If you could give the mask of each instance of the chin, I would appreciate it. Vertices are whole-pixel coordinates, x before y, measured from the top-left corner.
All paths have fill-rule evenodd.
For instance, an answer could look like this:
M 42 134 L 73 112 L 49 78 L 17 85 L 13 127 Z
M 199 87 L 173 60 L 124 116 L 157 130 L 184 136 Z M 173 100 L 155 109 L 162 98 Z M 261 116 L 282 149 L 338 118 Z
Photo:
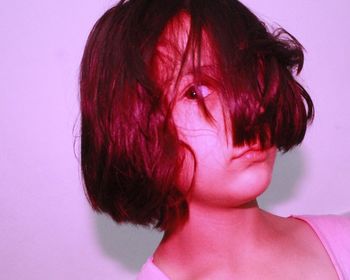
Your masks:
M 216 173 L 211 170 L 204 170 L 207 171 L 198 173 L 199 177 L 195 186 L 191 193 L 191 200 L 203 203 L 208 206 L 223 207 L 238 207 L 249 202 L 254 200 L 264 192 L 268 187 L 271 181 L 275 156 L 275 152 L 272 150 L 265 162 L 255 162 L 237 161 L 232 168 L 223 172 Z
M 251 173 L 240 174 L 240 176 L 230 180 L 226 177 L 227 180 L 221 181 L 217 181 L 214 188 L 209 188 L 198 190 L 200 187 L 192 193 L 190 200 L 195 201 L 206 206 L 229 208 L 242 206 L 242 205 L 254 200 L 264 192 L 270 184 L 271 178 L 271 173 L 262 170 Z
M 262 166 L 254 166 L 254 167 L 241 173 L 233 178 L 229 181 L 225 182 L 225 188 L 223 188 L 222 198 L 225 201 L 224 204 L 232 206 L 239 206 L 254 200 L 263 193 L 267 189 L 271 182 L 272 176 L 272 167 Z
M 231 195 L 235 200 L 240 201 L 244 203 L 254 200 L 263 193 L 267 189 L 271 182 L 272 177 L 272 173 L 265 170 L 257 170 L 253 173 L 240 174 L 240 178 L 237 178 L 235 183 L 232 187 L 232 191 Z

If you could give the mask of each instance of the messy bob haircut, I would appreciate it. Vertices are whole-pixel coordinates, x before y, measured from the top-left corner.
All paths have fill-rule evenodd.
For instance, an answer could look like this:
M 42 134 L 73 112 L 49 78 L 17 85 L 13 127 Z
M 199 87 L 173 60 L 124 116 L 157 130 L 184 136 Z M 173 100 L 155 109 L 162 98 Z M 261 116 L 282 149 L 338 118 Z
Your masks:
M 98 211 L 107 213 L 117 222 L 128 222 L 140 225 L 151 225 L 161 230 L 167 230 L 185 220 L 188 215 L 186 196 L 176 183 L 184 161 L 184 152 L 192 150 L 179 137 L 172 116 L 173 100 L 166 97 L 157 78 L 157 46 L 167 28 L 167 34 L 176 34 L 178 25 L 168 23 L 176 19 L 180 23 L 184 14 L 189 20 L 189 30 L 186 46 L 180 57 L 180 70 L 189 60 L 194 73 L 200 76 L 200 56 L 203 33 L 207 36 L 219 70 L 221 83 L 218 90 L 223 107 L 229 116 L 229 129 L 234 145 L 240 146 L 258 141 L 265 147 L 274 145 L 281 151 L 286 152 L 303 140 L 308 123 L 312 121 L 314 113 L 313 103 L 307 92 L 295 79 L 303 67 L 303 48 L 295 38 L 283 29 L 270 30 L 246 7 L 237 0 L 122 0 L 103 15 L 96 23 L 88 38 L 81 64 L 80 88 L 81 102 L 81 164 L 86 193 L 93 208 Z M 210 115 L 203 100 L 198 100 L 205 116 L 210 122 Z M 181 78 L 181 70 L 176 74 Z

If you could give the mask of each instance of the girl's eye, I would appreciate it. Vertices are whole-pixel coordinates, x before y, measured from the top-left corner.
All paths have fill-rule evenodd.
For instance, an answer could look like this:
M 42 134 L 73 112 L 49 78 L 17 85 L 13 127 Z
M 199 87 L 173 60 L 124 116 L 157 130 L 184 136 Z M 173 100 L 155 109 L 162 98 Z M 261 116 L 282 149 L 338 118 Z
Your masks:
M 185 96 L 188 99 L 192 100 L 196 100 L 200 98 L 204 98 L 208 96 L 210 93 L 209 88 L 203 85 L 198 85 L 200 86 L 192 86 L 186 91 Z
M 190 87 L 192 88 L 189 88 L 185 94 L 185 96 L 187 99 L 194 100 L 199 98 L 200 97 L 196 88 L 194 87 Z

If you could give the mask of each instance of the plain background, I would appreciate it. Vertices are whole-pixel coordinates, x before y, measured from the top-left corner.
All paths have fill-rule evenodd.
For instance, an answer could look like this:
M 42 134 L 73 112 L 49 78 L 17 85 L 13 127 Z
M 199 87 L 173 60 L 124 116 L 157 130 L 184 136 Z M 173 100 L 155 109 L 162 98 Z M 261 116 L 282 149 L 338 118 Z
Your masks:
M 79 142 L 78 81 L 79 64 L 87 36 L 94 23 L 113 2 L 109 0 L 95 0 L 25 1 L 13 0 L 2 3 L 0 13 L 0 219 L 0 263 L 1 279 L 37 279 L 54 280 L 63 279 L 133 279 L 142 264 L 152 252 L 161 236 L 158 232 L 130 226 L 117 226 L 107 217 L 93 213 L 85 199 L 80 176 L 79 163 L 74 153 L 74 141 Z M 325 1 L 297 0 L 291 1 L 269 0 L 245 0 L 246 4 L 262 18 L 273 25 L 280 24 L 298 38 L 306 49 L 305 67 L 300 79 L 313 97 L 316 108 L 316 118 L 302 146 L 290 153 L 278 158 L 271 187 L 260 199 L 261 206 L 279 215 L 341 213 L 349 211 L 350 183 L 350 87 L 349 83 L 350 47 L 349 16 L 350 4 L 349 0 Z

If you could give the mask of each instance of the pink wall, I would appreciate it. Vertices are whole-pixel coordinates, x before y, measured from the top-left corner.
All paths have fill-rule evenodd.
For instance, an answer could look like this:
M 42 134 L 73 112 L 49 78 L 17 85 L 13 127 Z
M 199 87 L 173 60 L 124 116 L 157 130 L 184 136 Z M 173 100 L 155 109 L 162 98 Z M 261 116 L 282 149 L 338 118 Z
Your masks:
M 1 131 L 0 150 L 0 270 L 2 279 L 51 279 L 132 279 L 146 257 L 150 254 L 160 237 L 157 233 L 125 226 L 116 226 L 107 218 L 92 213 L 84 197 L 77 160 L 73 152 L 74 135 L 78 133 L 72 131 L 78 115 L 77 78 L 80 58 L 87 35 L 93 24 L 105 9 L 113 3 L 109 0 L 45 1 L 24 1 L 15 0 L 4 3 L 0 9 L 1 53 L 0 68 L 1 80 L 0 125 Z M 330 1 L 313 1 L 245 0 L 246 4 L 269 22 L 277 22 L 297 37 L 304 45 L 307 51 L 304 71 L 301 79 L 313 96 L 316 107 L 316 119 L 302 147 L 278 160 L 272 186 L 262 198 L 261 203 L 265 208 L 282 215 L 305 213 L 343 213 L 349 211 L 350 187 L 350 109 L 350 85 L 349 81 L 350 49 L 349 16 L 350 4 L 349 0 L 338 0 L 335 5 Z

